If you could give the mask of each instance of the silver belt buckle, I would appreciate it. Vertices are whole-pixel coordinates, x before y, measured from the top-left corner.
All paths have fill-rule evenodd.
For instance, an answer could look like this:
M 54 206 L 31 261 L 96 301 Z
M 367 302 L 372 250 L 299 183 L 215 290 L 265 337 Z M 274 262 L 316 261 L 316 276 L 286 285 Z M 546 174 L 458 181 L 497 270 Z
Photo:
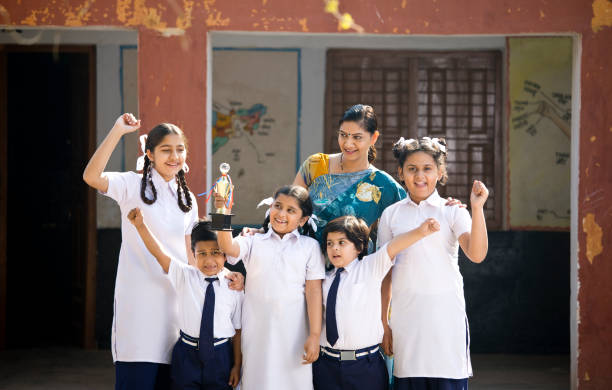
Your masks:
M 340 359 L 341 361 L 350 360 L 356 360 L 356 356 L 355 351 L 340 351 Z

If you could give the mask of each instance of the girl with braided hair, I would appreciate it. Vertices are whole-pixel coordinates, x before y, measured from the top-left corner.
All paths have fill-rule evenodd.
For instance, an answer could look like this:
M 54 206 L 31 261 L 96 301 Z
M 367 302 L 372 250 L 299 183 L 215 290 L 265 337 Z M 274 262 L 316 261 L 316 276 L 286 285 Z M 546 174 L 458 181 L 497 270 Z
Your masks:
M 155 236 L 161 239 L 165 249 L 174 260 L 192 262 L 190 229 L 198 220 L 197 204 L 185 181 L 186 139 L 181 129 L 172 124 L 164 123 L 155 126 L 149 133 L 143 149 L 144 155 L 138 169 L 142 169 L 142 175 L 135 172 L 104 172 L 110 156 L 122 136 L 138 130 L 142 123 L 131 114 L 123 114 L 116 121 L 112 129 L 93 155 L 84 172 L 83 177 L 86 183 L 117 202 L 121 210 L 121 221 L 122 240 L 115 286 L 114 309 L 111 347 L 116 370 L 116 389 L 150 389 L 169 388 L 169 366 L 172 348 L 179 332 L 176 294 L 167 276 L 155 259 L 146 249 L 135 228 L 127 219 L 128 212 L 136 207 L 146 211 L 150 219 L 149 227 Z M 229 285 L 234 289 L 243 289 L 242 279 Z M 236 273 L 229 279 L 237 279 Z

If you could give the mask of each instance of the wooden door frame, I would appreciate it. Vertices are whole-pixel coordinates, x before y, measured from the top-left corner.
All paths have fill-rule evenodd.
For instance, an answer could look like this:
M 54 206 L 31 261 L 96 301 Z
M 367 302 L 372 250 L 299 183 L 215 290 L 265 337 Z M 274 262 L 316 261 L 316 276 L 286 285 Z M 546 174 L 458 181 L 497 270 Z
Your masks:
M 8 45 L 0 45 L 0 350 L 6 349 L 6 341 L 7 265 L 7 177 L 8 169 L 7 165 L 8 135 L 7 110 L 8 97 L 7 92 L 7 53 L 14 52 L 88 53 L 89 88 L 88 121 L 86 130 L 87 134 L 86 150 L 82 151 L 90 157 L 94 152 L 97 144 L 96 135 L 96 49 L 95 45 L 68 45 L 64 46 L 42 45 L 30 46 Z M 88 187 L 86 191 L 85 202 L 86 211 L 83 226 L 86 230 L 85 241 L 84 259 L 85 263 L 84 270 L 83 330 L 81 340 L 81 347 L 89 349 L 96 348 L 95 335 L 96 289 L 97 248 L 96 203 L 95 191 Z

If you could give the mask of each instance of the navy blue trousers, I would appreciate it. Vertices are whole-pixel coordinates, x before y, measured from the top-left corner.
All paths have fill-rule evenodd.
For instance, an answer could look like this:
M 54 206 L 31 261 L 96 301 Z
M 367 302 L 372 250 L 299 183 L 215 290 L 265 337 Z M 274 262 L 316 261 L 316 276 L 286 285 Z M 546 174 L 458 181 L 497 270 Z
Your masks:
M 115 390 L 166 390 L 170 389 L 170 365 L 150 362 L 123 362 L 117 361 L 115 364 L 116 379 Z
M 394 376 L 394 390 L 468 390 L 468 378 L 460 379 L 436 378 L 417 377 L 398 378 Z
M 313 363 L 313 382 L 315 390 L 388 390 L 389 378 L 385 362 L 380 352 L 378 352 L 356 360 L 340 361 L 321 353 L 318 360 Z
M 179 339 L 174 348 L 172 354 L 171 381 L 173 390 L 184 389 L 221 390 L 230 390 L 233 388 L 228 384 L 231 369 L 233 365 L 233 353 L 231 340 L 214 347 L 214 353 L 212 357 L 205 362 L 201 361 L 196 348 L 184 343 Z

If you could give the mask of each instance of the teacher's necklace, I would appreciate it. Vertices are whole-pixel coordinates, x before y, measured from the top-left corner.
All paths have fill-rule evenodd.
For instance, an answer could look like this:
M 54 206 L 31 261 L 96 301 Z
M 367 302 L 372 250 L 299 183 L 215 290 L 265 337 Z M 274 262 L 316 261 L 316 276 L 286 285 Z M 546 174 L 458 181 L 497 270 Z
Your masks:
M 340 159 L 340 164 L 341 172 L 344 172 L 343 159 L 343 154 L 341 151 L 340 156 L 341 154 Z M 369 168 L 369 160 L 368 162 L 368 166 Z M 367 169 L 367 167 L 365 168 L 363 169 Z

